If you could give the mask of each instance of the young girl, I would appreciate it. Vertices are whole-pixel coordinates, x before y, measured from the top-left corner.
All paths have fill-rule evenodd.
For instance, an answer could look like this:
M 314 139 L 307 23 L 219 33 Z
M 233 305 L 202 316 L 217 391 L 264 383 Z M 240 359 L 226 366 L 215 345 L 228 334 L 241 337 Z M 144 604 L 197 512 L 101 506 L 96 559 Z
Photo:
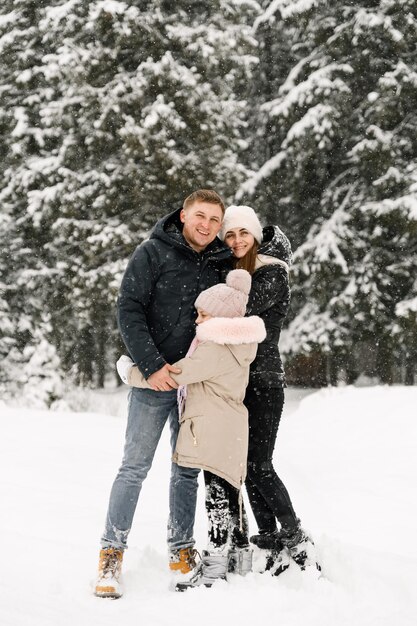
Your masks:
M 181 374 L 171 374 L 175 381 L 185 387 L 179 388 L 180 428 L 173 460 L 180 466 L 203 469 L 211 475 L 215 475 L 222 487 L 221 496 L 211 499 L 209 517 L 211 521 L 210 549 L 203 552 L 201 561 L 191 579 L 176 585 L 178 591 L 203 584 L 209 587 L 217 578 L 225 578 L 230 558 L 240 560 L 251 557 L 248 545 L 233 548 L 233 554 L 229 554 L 228 534 L 215 520 L 224 518 L 225 498 L 227 507 L 235 512 L 240 507 L 240 489 L 245 479 L 248 447 L 248 414 L 243 402 L 249 377 L 249 368 L 256 355 L 258 345 L 266 336 L 264 322 L 258 316 L 244 317 L 251 285 L 251 275 L 243 269 L 230 271 L 226 279 L 226 284 L 218 284 L 202 292 L 194 302 L 198 313 L 196 337 L 190 347 L 188 356 L 173 365 L 181 369 Z M 150 387 L 137 368 L 124 356 L 122 362 L 128 366 L 117 366 L 123 380 L 134 387 Z

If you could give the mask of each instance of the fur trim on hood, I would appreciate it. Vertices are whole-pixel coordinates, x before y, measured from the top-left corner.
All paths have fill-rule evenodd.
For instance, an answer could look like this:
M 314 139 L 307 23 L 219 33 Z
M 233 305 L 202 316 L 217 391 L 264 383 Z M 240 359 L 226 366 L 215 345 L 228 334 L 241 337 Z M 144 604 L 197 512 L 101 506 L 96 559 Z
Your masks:
M 256 260 L 255 269 L 258 269 L 267 265 L 278 265 L 283 266 L 287 273 L 289 272 L 289 268 L 288 264 L 284 261 L 280 259 L 268 255 L 262 254 L 257 254 Z
M 226 318 L 216 317 L 208 320 L 197 326 L 196 335 L 199 341 L 210 341 L 222 345 L 237 345 L 262 342 L 266 337 L 266 332 L 263 320 L 257 316 L 249 316 L 251 317 L 233 318 Z

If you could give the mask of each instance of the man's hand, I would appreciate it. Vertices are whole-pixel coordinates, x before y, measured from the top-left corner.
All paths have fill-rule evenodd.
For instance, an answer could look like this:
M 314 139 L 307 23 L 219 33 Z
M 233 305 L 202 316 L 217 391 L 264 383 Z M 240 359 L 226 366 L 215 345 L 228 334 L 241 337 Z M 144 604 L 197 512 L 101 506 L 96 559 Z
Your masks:
M 165 364 L 161 369 L 155 372 L 150 376 L 148 377 L 147 381 L 154 391 L 167 391 L 178 388 L 178 385 L 170 375 L 169 373 L 172 372 L 176 374 L 180 374 L 182 370 L 169 364 Z

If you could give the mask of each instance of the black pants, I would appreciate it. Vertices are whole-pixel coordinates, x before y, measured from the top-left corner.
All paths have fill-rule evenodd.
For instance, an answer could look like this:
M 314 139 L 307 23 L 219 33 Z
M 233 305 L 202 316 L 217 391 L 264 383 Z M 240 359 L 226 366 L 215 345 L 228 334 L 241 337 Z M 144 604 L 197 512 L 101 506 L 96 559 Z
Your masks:
M 278 476 L 273 466 L 272 460 L 279 424 L 281 418 L 284 402 L 284 392 L 283 388 L 257 389 L 249 384 L 244 401 L 249 413 L 249 445 L 246 487 L 251 507 L 260 532 L 274 532 L 277 528 L 276 519 L 286 528 L 294 527 L 298 521 L 287 490 L 285 486 Z
M 205 502 L 208 521 L 208 538 L 209 548 L 222 548 L 227 544 L 238 547 L 245 547 L 249 545 L 248 536 L 248 524 L 247 517 L 242 504 L 242 529 L 240 526 L 240 514 L 239 491 L 226 481 L 218 476 L 207 471 L 204 471 L 204 477 L 206 489 L 206 498 Z

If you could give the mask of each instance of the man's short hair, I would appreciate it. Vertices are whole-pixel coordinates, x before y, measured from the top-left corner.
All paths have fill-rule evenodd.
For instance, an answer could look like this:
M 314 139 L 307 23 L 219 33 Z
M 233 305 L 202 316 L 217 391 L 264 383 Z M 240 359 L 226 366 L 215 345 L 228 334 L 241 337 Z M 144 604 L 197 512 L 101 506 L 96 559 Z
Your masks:
M 223 201 L 221 197 L 214 190 L 208 189 L 200 189 L 195 191 L 186 198 L 183 203 L 183 209 L 185 210 L 191 206 L 196 202 L 205 202 L 217 205 L 221 207 L 223 215 L 225 211 L 225 206 Z

